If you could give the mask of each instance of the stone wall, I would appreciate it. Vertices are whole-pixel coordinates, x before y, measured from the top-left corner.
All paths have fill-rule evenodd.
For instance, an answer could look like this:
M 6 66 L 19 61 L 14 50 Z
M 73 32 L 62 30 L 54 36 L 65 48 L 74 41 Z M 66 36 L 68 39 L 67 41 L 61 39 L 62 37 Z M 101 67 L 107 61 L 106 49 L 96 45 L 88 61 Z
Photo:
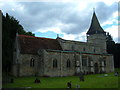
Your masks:
M 47 51 L 45 54 L 45 61 L 44 59 L 45 64 L 44 69 L 45 67 L 44 71 L 44 75 L 51 76 L 70 76 L 75 75 L 75 74 L 80 72 L 81 71 L 86 74 L 89 73 L 96 73 L 95 71 L 96 69 L 95 64 L 97 63 L 98 66 L 96 67 L 98 68 L 97 73 L 112 72 L 114 67 L 113 68 L 113 63 L 109 62 L 113 60 L 111 55 L 95 54 L 88 54 L 73 52 L 65 51 L 67 52 L 63 51 L 65 52 L 58 51 L 54 51 L 50 50 L 52 51 Z M 53 68 L 53 60 L 56 59 L 57 59 L 58 65 L 58 67 L 57 68 Z M 84 67 L 82 63 L 83 61 L 83 57 L 86 57 L 87 61 L 87 65 L 85 66 Z M 71 67 L 69 68 L 66 67 L 66 65 L 68 58 L 71 62 Z
M 74 54 L 74 53 L 59 52 L 49 51 L 45 53 L 44 62 L 44 75 L 51 76 L 70 76 L 74 75 L 75 71 L 75 66 L 74 61 L 75 63 Z M 53 65 L 53 60 L 57 60 L 57 68 L 54 68 Z M 70 61 L 70 66 L 68 69 L 67 66 L 66 67 L 67 63 L 68 58 Z
M 114 56 L 110 55 L 106 55 L 100 54 L 102 55 L 98 54 L 99 55 L 95 54 L 82 54 L 82 57 L 80 61 L 81 61 L 82 64 L 83 60 L 82 61 L 83 57 L 86 57 L 87 65 L 85 66 L 80 67 L 82 68 L 82 72 L 87 73 L 88 71 L 88 73 L 92 72 L 95 73 L 95 68 L 96 70 L 95 66 L 96 62 L 98 66 L 98 71 L 97 69 L 98 73 L 109 72 L 113 72 L 114 70 L 113 58 L 112 57 Z
M 17 76 L 19 76 L 18 73 L 19 75 L 18 70 L 18 65 L 17 64 L 13 64 L 12 69 L 12 75 Z
M 77 51 L 91 53 L 103 53 L 103 50 L 101 45 L 95 43 L 83 42 L 76 41 L 64 40 L 60 38 L 57 38 L 57 39 L 62 47 L 63 50 L 66 50 Z M 101 50 L 102 48 L 102 52 Z M 105 51 L 104 50 L 104 52 L 105 52 Z
M 87 41 L 88 43 L 99 44 L 100 48 L 100 52 L 102 53 L 106 53 L 106 36 L 102 34 L 95 34 L 93 35 L 87 36 Z
M 19 69 L 19 76 L 34 76 L 35 75 L 37 71 L 37 67 L 39 63 L 38 62 L 40 59 L 38 55 L 26 54 L 20 54 L 19 59 L 19 66 L 20 64 Z M 34 60 L 34 66 L 30 66 L 30 64 L 32 57 Z
M 114 72 L 114 64 L 113 55 L 108 55 L 106 61 L 107 65 L 106 68 L 106 72 Z
M 43 53 L 42 56 L 29 54 L 20 54 L 19 59 L 19 63 L 13 65 L 13 72 L 15 76 L 36 76 L 34 75 L 43 76 L 52 76 L 50 77 L 57 76 L 72 76 L 81 71 L 86 74 L 91 72 L 95 73 L 95 63 L 99 64 L 98 65 L 98 73 L 101 73 L 101 69 L 102 70 L 106 72 L 113 72 L 114 70 L 113 56 L 112 55 L 94 54 L 87 54 L 75 52 L 64 51 L 60 51 L 44 50 L 45 51 L 41 53 Z M 33 58 L 35 60 L 34 67 L 31 67 L 30 64 L 30 60 Z M 86 66 L 83 66 L 83 58 L 86 57 L 87 62 Z M 57 66 L 55 69 L 53 66 L 53 60 L 57 60 Z M 67 60 L 70 60 L 70 67 L 67 67 Z M 103 63 L 104 65 L 102 66 L 102 61 L 106 61 Z M 91 62 L 92 60 L 92 64 L 91 66 Z

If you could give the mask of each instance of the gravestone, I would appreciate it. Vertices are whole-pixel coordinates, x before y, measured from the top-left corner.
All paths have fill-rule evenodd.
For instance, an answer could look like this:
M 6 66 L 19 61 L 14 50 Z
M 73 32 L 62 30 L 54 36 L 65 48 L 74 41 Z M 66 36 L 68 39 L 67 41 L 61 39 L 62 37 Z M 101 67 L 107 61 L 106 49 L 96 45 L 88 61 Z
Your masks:
M 120 74 L 117 72 L 116 71 L 114 75 L 117 76 Z
M 76 90 L 80 90 L 80 85 L 76 85 Z
M 34 82 L 35 83 L 41 83 L 40 79 L 36 78 Z
M 80 81 L 84 81 L 84 76 L 82 72 L 80 72 L 79 79 L 80 77 Z
M 67 87 L 70 88 L 72 87 L 71 82 L 72 81 L 68 82 L 67 83 Z

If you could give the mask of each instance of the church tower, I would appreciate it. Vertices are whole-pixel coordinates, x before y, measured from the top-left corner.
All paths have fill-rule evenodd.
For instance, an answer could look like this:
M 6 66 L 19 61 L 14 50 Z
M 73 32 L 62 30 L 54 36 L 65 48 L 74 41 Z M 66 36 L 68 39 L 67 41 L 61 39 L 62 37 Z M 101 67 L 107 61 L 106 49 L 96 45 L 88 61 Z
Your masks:
M 87 42 L 90 43 L 99 44 L 101 47 L 101 51 L 104 53 L 106 53 L 106 33 L 102 28 L 100 25 L 100 24 L 95 13 L 95 10 L 93 13 L 91 24 L 89 29 L 87 33 L 86 32 L 87 36 Z

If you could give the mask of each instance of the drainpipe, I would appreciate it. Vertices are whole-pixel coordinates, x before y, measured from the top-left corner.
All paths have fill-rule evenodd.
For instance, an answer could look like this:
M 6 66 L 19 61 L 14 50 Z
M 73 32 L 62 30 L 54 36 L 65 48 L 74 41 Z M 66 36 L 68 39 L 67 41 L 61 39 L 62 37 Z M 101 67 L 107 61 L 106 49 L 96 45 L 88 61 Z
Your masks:
M 80 52 L 80 58 L 81 70 L 83 73 L 82 64 L 82 56 Z
M 60 62 L 61 60 L 60 64 L 61 62 L 60 67 L 60 75 L 62 78 L 62 50 L 61 52 L 61 58 Z
M 89 71 L 88 68 L 89 70 L 88 65 L 89 67 L 88 61 L 89 59 L 87 55 L 87 72 L 89 72 Z

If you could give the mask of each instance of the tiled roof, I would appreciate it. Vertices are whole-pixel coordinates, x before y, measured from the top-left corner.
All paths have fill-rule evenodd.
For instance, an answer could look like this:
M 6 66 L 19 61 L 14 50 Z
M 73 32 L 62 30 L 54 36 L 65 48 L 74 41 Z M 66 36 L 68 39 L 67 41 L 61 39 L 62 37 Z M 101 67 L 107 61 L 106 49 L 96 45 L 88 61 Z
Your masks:
M 20 46 L 20 51 L 21 53 L 32 54 L 37 54 L 38 50 L 41 49 L 47 49 L 58 50 L 62 50 L 62 49 L 59 43 L 56 39 L 45 38 L 39 37 L 30 36 L 24 35 L 18 35 L 18 38 Z

